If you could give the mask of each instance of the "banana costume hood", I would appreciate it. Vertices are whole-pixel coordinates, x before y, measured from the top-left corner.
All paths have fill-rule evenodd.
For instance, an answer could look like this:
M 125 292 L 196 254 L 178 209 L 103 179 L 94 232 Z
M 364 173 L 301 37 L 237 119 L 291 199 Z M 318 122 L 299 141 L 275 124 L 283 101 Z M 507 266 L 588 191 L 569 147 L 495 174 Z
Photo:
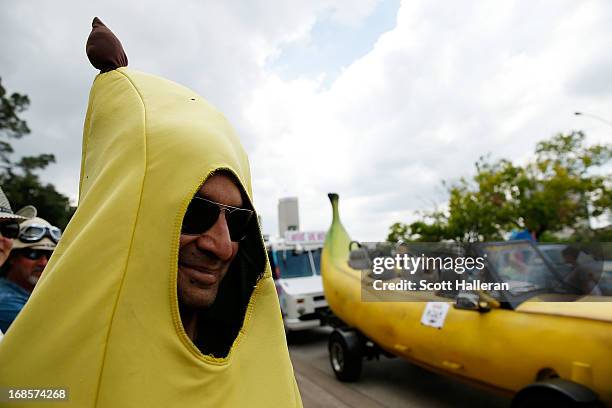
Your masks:
M 201 352 L 187 336 L 180 319 L 177 296 L 177 261 L 182 220 L 191 199 L 208 177 L 219 169 L 234 174 L 245 198 L 245 206 L 253 203 L 248 158 L 224 116 L 191 90 L 164 79 L 127 69 L 127 59 L 118 39 L 96 17 L 86 50 L 93 65 L 102 71 L 93 82 L 84 127 L 79 206 L 30 299 L 0 344 L 0 386 L 18 389 L 67 388 L 68 402 L 44 403 L 49 407 L 300 407 L 301 403 L 284 335 L 279 305 L 258 222 L 251 222 L 248 234 L 221 285 L 216 299 L 202 329 L 211 342 L 210 350 Z M 39 401 L 30 401 L 17 406 L 40 406 Z

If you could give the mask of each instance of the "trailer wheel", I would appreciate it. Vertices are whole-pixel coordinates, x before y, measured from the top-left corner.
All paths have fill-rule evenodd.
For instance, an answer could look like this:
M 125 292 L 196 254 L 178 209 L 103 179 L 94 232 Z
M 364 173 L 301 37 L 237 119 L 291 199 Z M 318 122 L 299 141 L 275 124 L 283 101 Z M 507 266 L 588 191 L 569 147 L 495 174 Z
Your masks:
M 543 390 L 525 397 L 516 403 L 514 406 L 518 408 L 536 408 L 548 406 L 550 407 L 567 408 L 577 407 L 578 403 L 567 396 L 555 391 Z
M 335 330 L 330 336 L 328 346 L 330 362 L 332 369 L 338 380 L 345 382 L 353 382 L 358 380 L 361 374 L 362 364 L 362 353 L 361 340 L 357 333 L 344 331 Z
M 583 408 L 601 408 L 603 405 L 594 392 L 588 388 L 580 384 L 560 378 L 552 378 L 531 384 L 519 391 L 512 401 L 512 408 L 537 408 L 545 406 L 564 408 L 582 407 Z

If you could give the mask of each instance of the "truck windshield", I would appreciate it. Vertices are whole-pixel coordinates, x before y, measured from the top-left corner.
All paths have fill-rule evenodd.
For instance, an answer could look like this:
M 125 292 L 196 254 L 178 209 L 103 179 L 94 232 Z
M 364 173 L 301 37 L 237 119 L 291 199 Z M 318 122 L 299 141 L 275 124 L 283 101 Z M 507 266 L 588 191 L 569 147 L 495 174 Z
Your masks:
M 320 275 L 320 262 L 322 249 L 318 249 L 310 251 L 312 257 L 316 275 Z
M 280 250 L 276 252 L 276 257 L 280 271 L 280 277 L 284 279 L 287 278 L 306 277 L 315 275 L 320 275 L 320 259 L 321 249 L 316 249 L 318 250 L 296 252 L 291 250 L 284 251 Z

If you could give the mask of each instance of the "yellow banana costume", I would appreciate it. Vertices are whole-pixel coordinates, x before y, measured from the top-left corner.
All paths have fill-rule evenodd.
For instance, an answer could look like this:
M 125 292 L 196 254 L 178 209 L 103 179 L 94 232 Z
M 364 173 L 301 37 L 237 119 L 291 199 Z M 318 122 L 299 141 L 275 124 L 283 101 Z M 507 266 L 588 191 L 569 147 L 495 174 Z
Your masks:
M 246 240 L 241 242 L 238 257 L 251 260 L 249 272 L 238 277 L 230 270 L 222 283 L 217 300 L 237 290 L 229 284 L 247 284 L 244 298 L 232 297 L 240 305 L 228 305 L 240 313 L 229 315 L 238 319 L 236 334 L 227 355 L 203 355 L 187 337 L 179 317 L 176 286 L 179 237 L 183 215 L 193 195 L 211 173 L 221 168 L 234 174 L 247 198 L 252 202 L 249 162 L 241 144 L 223 115 L 189 89 L 160 78 L 121 67 L 103 66 L 92 87 L 84 127 L 79 206 L 30 300 L 0 344 L 0 386 L 22 389 L 67 387 L 69 402 L 45 403 L 48 407 L 301 407 L 301 401 L 285 341 L 279 305 L 259 227 L 254 222 Z M 95 18 L 91 39 L 97 29 L 107 29 Z M 40 406 L 40 402 L 22 403 L 17 406 Z

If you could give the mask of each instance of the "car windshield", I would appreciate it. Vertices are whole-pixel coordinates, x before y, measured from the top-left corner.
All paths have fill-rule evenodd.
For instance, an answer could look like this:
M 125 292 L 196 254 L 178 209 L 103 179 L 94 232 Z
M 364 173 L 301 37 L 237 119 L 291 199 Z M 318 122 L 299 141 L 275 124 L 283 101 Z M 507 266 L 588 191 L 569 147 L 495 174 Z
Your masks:
M 547 259 L 552 263 L 554 267 L 564 275 L 567 275 L 571 270 L 571 266 L 565 262 L 562 255 L 562 251 L 566 248 L 566 245 L 553 245 L 541 244 L 537 247 Z
M 321 249 L 315 250 L 296 251 L 292 250 L 281 250 L 277 251 L 278 266 L 279 266 L 281 279 L 287 278 L 306 277 L 315 275 L 320 275 L 320 261 Z
M 510 294 L 515 295 L 533 291 L 545 290 L 553 284 L 554 278 L 551 271 L 544 261 L 541 255 L 536 251 L 534 247 L 526 243 L 515 243 L 503 245 L 485 245 L 485 252 L 491 267 L 496 273 L 500 280 L 509 284 L 509 290 Z
M 600 279 L 602 274 L 602 262 L 594 260 L 591 255 L 581 252 L 576 254 L 576 261 L 572 264 L 565 264 L 559 265 L 555 262 L 545 261 L 544 255 L 533 245 L 525 241 L 520 242 L 508 242 L 501 244 L 486 244 L 482 246 L 492 272 L 496 275 L 499 280 L 509 284 L 509 294 L 513 296 L 521 296 L 531 292 L 546 293 L 568 293 L 580 295 L 599 295 L 606 294 L 602 290 Z M 557 259 L 557 263 L 561 264 L 561 260 Z

